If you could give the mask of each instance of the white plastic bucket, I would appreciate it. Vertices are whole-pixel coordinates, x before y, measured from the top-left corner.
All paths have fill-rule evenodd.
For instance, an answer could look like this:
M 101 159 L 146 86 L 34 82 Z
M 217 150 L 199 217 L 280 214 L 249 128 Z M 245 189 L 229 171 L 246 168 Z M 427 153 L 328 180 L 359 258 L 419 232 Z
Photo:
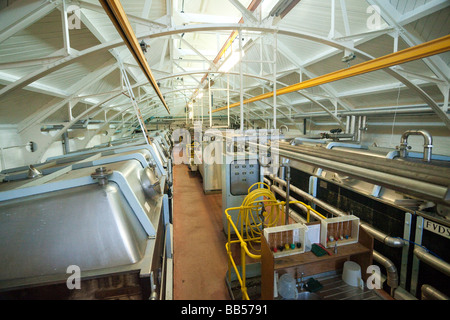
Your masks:
M 362 282 L 361 273 L 361 269 L 360 265 L 355 262 L 351 261 L 346 261 L 343 267 L 342 280 L 349 285 L 355 287 L 360 287 Z

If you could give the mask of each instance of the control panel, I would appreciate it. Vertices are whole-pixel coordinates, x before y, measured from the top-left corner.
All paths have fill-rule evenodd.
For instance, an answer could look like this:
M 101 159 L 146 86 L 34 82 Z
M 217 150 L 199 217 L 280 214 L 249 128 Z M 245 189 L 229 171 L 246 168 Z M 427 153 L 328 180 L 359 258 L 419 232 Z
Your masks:
M 233 196 L 244 195 L 248 195 L 248 189 L 254 184 L 260 181 L 260 171 L 259 164 L 254 160 L 245 159 L 247 160 L 233 161 L 230 165 L 230 192 Z

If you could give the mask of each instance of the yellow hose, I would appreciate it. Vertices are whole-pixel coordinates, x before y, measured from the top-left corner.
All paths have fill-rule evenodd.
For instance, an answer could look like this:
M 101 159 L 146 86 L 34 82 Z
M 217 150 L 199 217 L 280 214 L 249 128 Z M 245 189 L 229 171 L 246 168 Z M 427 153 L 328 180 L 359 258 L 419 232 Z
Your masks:
M 261 182 L 252 185 L 248 190 L 248 194 L 240 207 L 227 208 L 225 212 L 228 222 L 228 240 L 226 247 L 228 258 L 228 281 L 231 281 L 231 268 L 234 268 L 238 280 L 241 286 L 241 289 L 244 299 L 249 300 L 246 285 L 246 256 L 256 259 L 261 259 L 260 250 L 253 247 L 252 243 L 261 243 L 261 235 L 263 228 L 275 226 L 279 222 L 286 202 L 282 201 L 278 201 L 268 185 Z M 232 256 L 231 245 L 240 243 L 241 251 L 241 275 Z M 301 204 L 307 208 L 307 223 L 310 219 L 310 211 L 314 212 L 323 219 L 327 219 L 325 217 L 306 204 L 300 201 L 290 201 L 291 204 Z M 237 221 L 237 225 L 235 225 L 228 211 L 239 210 Z M 239 240 L 231 240 L 231 227 L 235 232 Z M 271 208 L 270 212 L 265 211 L 267 205 Z M 249 251 L 249 245 L 253 251 L 258 253 L 253 253 Z M 251 190 L 256 186 L 256 190 Z
M 267 184 L 261 182 L 257 182 L 248 189 L 248 194 L 244 200 L 239 211 L 237 223 L 240 228 L 240 233 L 244 239 L 252 239 L 251 241 L 247 241 L 247 243 L 252 250 L 256 252 L 260 252 L 260 249 L 255 248 L 252 243 L 260 243 L 260 239 L 263 227 L 271 227 L 277 224 L 281 212 L 280 207 L 282 203 L 278 201 L 273 193 Z M 270 212 L 265 211 L 265 207 L 266 205 L 271 207 Z M 256 189 L 252 190 L 256 185 Z M 264 188 L 265 185 L 268 188 Z

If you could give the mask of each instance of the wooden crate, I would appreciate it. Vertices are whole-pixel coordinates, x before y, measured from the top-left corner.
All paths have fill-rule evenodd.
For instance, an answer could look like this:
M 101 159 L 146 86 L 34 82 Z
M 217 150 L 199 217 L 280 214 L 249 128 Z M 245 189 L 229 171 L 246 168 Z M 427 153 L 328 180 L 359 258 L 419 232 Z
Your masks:
M 359 225 L 360 219 L 353 215 L 324 219 L 321 222 L 321 234 L 320 238 L 321 244 L 327 248 L 331 248 L 335 246 L 337 240 L 337 246 L 352 244 L 358 242 L 359 230 Z
M 297 254 L 305 252 L 305 244 L 307 228 L 304 224 L 298 223 L 294 224 L 273 227 L 265 228 L 264 231 L 264 236 L 268 244 L 272 251 L 280 246 L 285 246 L 285 243 L 289 245 L 294 244 L 295 248 L 293 249 L 289 248 L 282 251 L 273 252 L 274 258 Z M 296 245 L 300 242 L 301 246 L 299 249 Z

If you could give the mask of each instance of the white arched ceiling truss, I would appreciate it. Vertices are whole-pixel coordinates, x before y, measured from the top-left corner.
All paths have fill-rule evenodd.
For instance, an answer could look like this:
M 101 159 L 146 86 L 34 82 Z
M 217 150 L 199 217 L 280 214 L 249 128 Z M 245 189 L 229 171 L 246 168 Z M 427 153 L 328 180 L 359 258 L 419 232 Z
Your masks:
M 415 22 L 448 9 L 448 1 L 423 1 L 410 8 L 399 9 L 401 1 L 394 6 L 392 1 L 370 0 L 363 5 L 351 0 L 316 1 L 317 6 L 330 10 L 332 2 L 344 26 L 340 33 L 333 26 L 335 17 L 331 13 L 330 33 L 291 28 L 292 16 L 311 6 L 311 0 L 296 1 L 289 14 L 282 16 L 262 16 L 263 9 L 250 10 L 245 9 L 251 2 L 234 0 L 224 4 L 214 1 L 199 1 L 199 13 L 180 14 L 181 1 L 121 1 L 139 40 L 146 42 L 150 52 L 146 55 L 155 78 L 161 83 L 161 92 L 168 95 L 167 102 L 174 111 L 173 118 L 184 118 L 187 103 L 198 89 L 206 85 L 204 76 L 212 74 L 216 88 L 226 88 L 226 76 L 217 70 L 222 62 L 215 64 L 212 58 L 223 44 L 219 40 L 235 30 L 252 37 L 264 56 L 269 58 L 270 52 L 265 50 L 262 41 L 270 45 L 270 37 L 276 36 L 276 57 L 286 61 L 286 66 L 277 70 L 275 76 L 247 66 L 243 76 L 254 81 L 242 89 L 246 97 L 256 96 L 257 86 L 271 92 L 275 80 L 277 88 L 290 85 L 281 79 L 291 73 L 301 78 L 313 78 L 320 74 L 315 66 L 329 63 L 330 58 L 352 51 L 362 62 L 376 57 L 363 49 L 382 37 L 392 37 L 392 51 L 398 50 L 398 42 L 401 38 L 408 47 L 430 40 L 413 32 L 409 26 Z M 61 34 L 61 47 L 44 56 L 24 59 L 0 61 L 0 108 L 7 108 L 2 102 L 24 90 L 42 94 L 51 98 L 18 121 L 17 129 L 23 140 L 32 139 L 43 125 L 47 125 L 52 116 L 68 108 L 69 116 L 56 134 L 42 142 L 40 156 L 67 131 L 82 121 L 87 122 L 105 112 L 105 120 L 94 133 L 100 132 L 111 122 L 121 118 L 121 126 L 130 128 L 134 125 L 132 109 L 124 94 L 125 90 L 118 79 L 116 85 L 103 86 L 104 80 L 114 76 L 122 65 L 128 75 L 137 97 L 144 103 L 140 106 L 146 117 L 164 117 L 163 108 L 157 104 L 153 89 L 148 85 L 119 37 L 109 30 L 111 26 L 101 6 L 95 1 L 28 1 L 26 6 L 18 9 L 12 6 L 0 9 L 0 52 L 3 44 L 9 47 L 11 41 L 49 15 L 61 16 L 60 24 L 54 23 Z M 357 90 L 339 90 L 333 82 L 322 86 L 319 92 L 303 90 L 291 95 L 277 97 L 277 117 L 289 124 L 302 117 L 329 116 L 337 125 L 341 124 L 342 116 L 358 112 L 361 108 L 347 98 L 352 96 L 392 90 L 392 84 L 383 87 L 369 81 L 364 88 Z M 419 75 L 400 67 L 389 68 L 382 71 L 398 81 L 395 88 L 408 88 L 420 99 L 420 108 L 429 107 L 449 129 L 450 127 L 448 112 L 449 69 L 447 56 L 439 55 L 423 59 L 431 74 Z M 353 34 L 350 29 L 352 16 L 349 6 L 378 6 L 384 23 L 382 29 Z M 48 78 L 87 62 L 98 61 L 93 67 L 63 90 L 46 84 Z M 71 45 L 78 42 L 77 34 L 67 31 L 69 15 L 61 14 L 71 6 L 78 6 L 84 31 L 91 40 L 76 49 Z M 245 105 L 245 112 L 263 121 L 270 119 L 270 100 Z M 290 44 L 291 40 L 308 43 L 322 50 L 313 56 L 304 55 Z M 198 35 L 207 35 L 218 40 L 211 47 L 217 51 L 213 55 L 193 40 Z M 214 10 L 222 5 L 244 19 L 244 24 L 234 23 Z M 239 81 L 232 79 L 231 102 L 239 101 Z M 184 61 L 175 57 L 180 51 L 175 44 L 190 52 L 190 57 Z M 430 95 L 426 90 L 430 85 L 439 87 L 443 98 Z M 177 82 L 179 78 L 189 78 L 195 85 L 189 89 Z M 300 107 L 309 104 L 317 106 L 321 111 L 308 112 Z M 183 65 L 188 60 L 204 69 L 193 70 Z M 265 0 L 260 6 L 284 2 Z M 85 106 L 84 110 L 72 116 L 72 110 Z M 229 111 L 235 117 L 239 117 L 237 110 Z M 184 93 L 183 99 L 178 98 L 182 89 Z M 232 70 L 231 75 L 238 76 L 238 72 Z M 85 133 L 92 139 L 92 133 Z

